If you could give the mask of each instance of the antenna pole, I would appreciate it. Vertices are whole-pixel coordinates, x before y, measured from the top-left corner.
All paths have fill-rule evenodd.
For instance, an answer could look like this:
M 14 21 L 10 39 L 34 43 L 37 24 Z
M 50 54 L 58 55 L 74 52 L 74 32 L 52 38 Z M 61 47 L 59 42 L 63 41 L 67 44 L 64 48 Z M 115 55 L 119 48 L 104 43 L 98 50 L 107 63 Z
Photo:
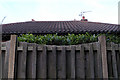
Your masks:
M 6 15 L 2 20 L 0 24 L 0 48 L 1 50 L 1 46 L 2 38 L 2 24 L 6 17 Z M 1 68 L 0 70 L 1 72 Z M 1 53 L 1 52 L 0 51 L 0 53 Z M 1 76 L 1 75 L 0 74 L 0 76 Z
M 84 14 L 84 13 L 91 12 L 93 11 L 82 11 L 79 15 L 79 16 L 84 17 L 85 17 Z
M 6 17 L 6 16 L 2 19 L 1 24 L 2 24 Z

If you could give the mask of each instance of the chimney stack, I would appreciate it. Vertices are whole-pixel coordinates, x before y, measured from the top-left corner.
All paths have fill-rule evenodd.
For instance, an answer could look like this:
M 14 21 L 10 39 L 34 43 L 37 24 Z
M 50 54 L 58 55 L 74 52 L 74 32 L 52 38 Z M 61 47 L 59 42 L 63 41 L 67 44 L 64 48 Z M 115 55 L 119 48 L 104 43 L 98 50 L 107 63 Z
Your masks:
M 81 21 L 87 21 L 89 20 L 85 19 L 85 15 L 84 17 L 83 15 Z
M 35 21 L 33 18 L 32 21 Z

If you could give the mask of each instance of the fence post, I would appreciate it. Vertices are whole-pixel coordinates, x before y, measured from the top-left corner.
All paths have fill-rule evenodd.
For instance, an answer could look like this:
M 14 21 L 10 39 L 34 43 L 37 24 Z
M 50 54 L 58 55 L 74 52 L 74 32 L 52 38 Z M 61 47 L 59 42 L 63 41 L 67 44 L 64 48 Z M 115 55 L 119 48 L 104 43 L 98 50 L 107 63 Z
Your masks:
M 16 39 L 17 41 L 17 36 L 15 35 L 11 35 L 11 39 L 10 48 L 9 57 L 8 70 L 8 78 L 14 78 L 15 73 L 14 75 L 15 71 L 15 54 L 16 50 L 15 52 L 16 48 L 16 41 L 17 43 Z
M 103 78 L 108 78 L 108 72 L 107 61 L 107 57 L 106 44 L 106 39 L 105 35 L 102 35 L 98 37 L 98 38 L 100 45 L 101 52 L 102 58 L 102 71 L 103 73 L 102 72 Z

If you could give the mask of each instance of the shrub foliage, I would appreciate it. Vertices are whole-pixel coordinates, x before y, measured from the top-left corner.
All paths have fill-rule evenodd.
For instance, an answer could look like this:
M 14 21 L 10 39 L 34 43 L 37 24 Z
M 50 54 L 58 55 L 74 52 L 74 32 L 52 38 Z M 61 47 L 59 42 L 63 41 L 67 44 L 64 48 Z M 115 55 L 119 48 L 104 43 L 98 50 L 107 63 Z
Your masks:
M 73 34 L 63 35 L 65 36 L 61 35 L 54 34 L 40 35 L 35 35 L 28 33 L 30 34 L 23 34 L 18 37 L 18 41 L 22 42 L 35 43 L 40 44 L 55 45 L 74 45 L 84 43 L 97 42 L 98 41 L 98 37 L 101 35 L 105 35 L 106 37 L 107 42 L 109 42 L 120 43 L 120 36 L 113 34 L 90 34 L 86 32 L 86 34 L 76 34 L 78 35 Z

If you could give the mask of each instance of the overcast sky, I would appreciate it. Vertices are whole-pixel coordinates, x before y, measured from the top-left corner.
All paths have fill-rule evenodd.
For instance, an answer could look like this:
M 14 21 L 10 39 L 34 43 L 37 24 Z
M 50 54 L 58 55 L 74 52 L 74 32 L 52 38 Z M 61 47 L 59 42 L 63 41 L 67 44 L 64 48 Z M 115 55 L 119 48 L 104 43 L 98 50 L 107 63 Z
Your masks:
M 5 16 L 6 16 L 5 20 L 4 20 L 3 24 L 10 23 L 20 22 L 31 21 L 31 19 L 33 19 L 37 21 L 68 21 L 76 19 L 76 20 L 80 20 L 82 18 L 78 15 L 82 12 L 80 11 L 93 11 L 91 12 L 85 13 L 85 17 L 89 20 L 87 21 L 98 22 L 107 23 L 118 24 L 118 4 L 119 0 L 0 0 L 0 23 Z

